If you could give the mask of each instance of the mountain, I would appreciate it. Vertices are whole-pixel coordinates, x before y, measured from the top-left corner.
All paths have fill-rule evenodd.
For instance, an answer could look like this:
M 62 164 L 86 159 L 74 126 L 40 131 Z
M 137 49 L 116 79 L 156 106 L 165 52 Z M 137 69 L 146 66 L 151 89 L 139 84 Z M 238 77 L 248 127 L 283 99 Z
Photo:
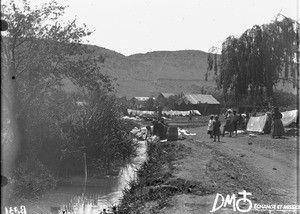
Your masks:
M 137 54 L 126 56 L 119 54 L 106 52 L 104 55 L 105 60 L 101 71 L 117 79 L 117 94 L 120 96 L 134 97 L 132 96 L 149 96 L 161 92 L 173 92 L 177 93 L 184 92 L 189 92 L 198 93 L 200 87 L 207 86 L 215 87 L 215 83 L 210 75 L 207 82 L 205 80 L 205 75 L 207 64 L 207 53 L 196 50 L 184 50 L 182 51 L 157 51 L 144 54 Z
M 208 73 L 208 81 L 205 81 L 205 75 L 207 68 L 207 53 L 199 50 L 162 51 L 156 51 L 143 54 L 139 53 L 128 56 L 124 56 L 124 55 L 111 50 L 96 46 L 89 46 L 90 48 L 95 50 L 95 55 L 102 55 L 105 59 L 104 64 L 100 64 L 102 68 L 101 71 L 116 79 L 117 96 L 125 96 L 129 98 L 136 96 L 148 96 L 155 95 L 160 92 L 168 92 L 179 93 L 183 92 L 188 93 L 201 93 L 201 88 L 211 87 L 213 90 L 216 86 L 214 79 L 213 71 Z M 283 85 L 279 83 L 276 88 L 294 92 L 295 90 L 288 84 Z

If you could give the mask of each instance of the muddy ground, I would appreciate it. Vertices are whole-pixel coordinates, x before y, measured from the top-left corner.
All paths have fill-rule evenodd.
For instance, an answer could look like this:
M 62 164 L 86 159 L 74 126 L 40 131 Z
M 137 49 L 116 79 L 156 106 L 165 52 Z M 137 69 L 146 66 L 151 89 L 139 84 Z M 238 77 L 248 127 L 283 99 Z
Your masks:
M 297 137 L 289 137 L 282 139 L 273 139 L 268 135 L 258 135 L 250 138 L 249 134 L 239 134 L 233 137 L 226 136 L 221 138 L 221 142 L 213 142 L 206 133 L 206 126 L 187 129 L 192 133 L 196 133 L 196 136 L 191 136 L 184 140 L 176 142 L 187 147 L 182 158 L 172 162 L 173 167 L 171 180 L 181 179 L 193 184 L 186 192 L 178 192 L 168 199 L 169 205 L 161 209 L 158 213 L 170 214 L 195 213 L 204 214 L 211 213 L 217 192 L 225 197 L 228 194 L 237 194 L 243 190 L 253 194 L 246 197 L 251 200 L 253 207 L 248 213 L 271 213 L 262 209 L 258 211 L 254 209 L 254 204 L 267 205 L 300 205 L 296 200 L 297 188 L 296 180 L 297 172 L 296 167 Z M 234 206 L 230 205 L 213 212 L 216 213 L 240 213 L 233 211 Z M 247 209 L 249 205 L 240 203 L 240 209 Z M 281 213 L 280 208 L 273 206 L 275 213 Z M 291 211 L 285 210 L 285 213 L 296 213 Z M 220 205 L 221 201 L 219 199 L 216 208 Z

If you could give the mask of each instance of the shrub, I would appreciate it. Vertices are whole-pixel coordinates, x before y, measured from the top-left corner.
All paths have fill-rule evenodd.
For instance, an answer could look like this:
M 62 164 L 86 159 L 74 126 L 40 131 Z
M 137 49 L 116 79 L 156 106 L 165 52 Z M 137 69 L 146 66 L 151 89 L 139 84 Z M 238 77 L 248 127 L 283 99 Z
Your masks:
M 135 152 L 136 144 L 128 134 L 128 130 L 123 130 L 126 125 L 124 121 L 121 120 L 121 115 L 117 108 L 115 97 L 101 94 L 91 94 L 87 101 L 87 105 L 76 109 L 68 119 L 67 124 L 69 124 L 65 130 L 66 140 L 62 146 L 62 150 L 64 151 L 62 165 L 72 165 L 73 169 L 68 168 L 72 174 L 82 173 L 83 169 L 73 162 L 82 163 L 82 154 L 86 152 L 87 160 L 87 164 L 90 172 L 101 173 L 106 172 L 109 168 L 119 166 L 119 163 L 132 156 Z M 79 164 L 79 166 L 83 166 L 83 164 Z
M 48 189 L 55 188 L 57 181 L 57 179 L 51 171 L 46 168 L 44 164 L 43 164 L 38 160 L 34 158 L 29 158 L 24 162 L 20 163 L 17 168 L 14 172 L 12 178 L 14 186 L 13 198 L 29 198 L 36 197 L 43 193 Z

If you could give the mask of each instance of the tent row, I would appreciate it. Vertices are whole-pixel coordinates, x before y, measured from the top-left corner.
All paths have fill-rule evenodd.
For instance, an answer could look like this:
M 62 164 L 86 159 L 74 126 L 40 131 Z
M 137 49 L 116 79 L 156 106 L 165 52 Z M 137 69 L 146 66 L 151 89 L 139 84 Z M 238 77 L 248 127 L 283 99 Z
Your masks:
M 181 111 L 176 111 L 170 110 L 172 111 L 162 111 L 162 115 L 163 114 L 171 116 L 186 116 L 190 115 L 190 112 L 193 116 L 194 115 L 200 116 L 202 114 L 197 110 Z
M 252 117 L 250 117 L 249 121 L 248 121 L 246 130 L 252 132 L 258 132 L 263 133 L 266 125 L 267 118 L 267 114 L 266 114 L 262 116 Z M 288 111 L 282 112 L 282 117 L 281 121 L 282 121 L 284 127 L 288 127 L 296 123 L 297 122 L 298 110 L 291 110 L 293 111 Z
M 155 113 L 155 111 L 143 111 L 139 110 L 127 109 L 128 116 L 129 115 L 137 116 L 148 115 L 154 115 Z
M 168 111 L 162 111 L 163 116 L 164 115 L 173 116 L 188 116 L 191 112 L 193 115 L 197 115 L 199 116 L 202 114 L 197 110 L 181 111 L 175 111 L 172 110 Z M 150 115 L 154 115 L 156 114 L 155 111 L 145 111 L 129 109 L 127 111 L 129 115 L 137 116 Z

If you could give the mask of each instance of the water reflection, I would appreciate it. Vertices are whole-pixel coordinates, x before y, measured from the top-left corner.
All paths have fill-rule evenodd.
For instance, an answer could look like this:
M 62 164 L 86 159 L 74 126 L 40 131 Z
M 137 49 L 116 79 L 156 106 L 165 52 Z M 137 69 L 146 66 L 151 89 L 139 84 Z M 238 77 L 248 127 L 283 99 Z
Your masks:
M 107 209 L 109 211 L 108 207 L 112 207 L 113 205 L 117 205 L 122 196 L 122 190 L 127 187 L 129 181 L 135 179 L 136 171 L 147 158 L 146 151 L 146 142 L 142 140 L 139 144 L 138 153 L 137 157 L 133 158 L 130 164 L 120 170 L 119 176 L 107 177 L 101 178 L 94 182 L 95 186 L 87 186 L 83 194 L 84 188 L 83 186 L 63 185 L 52 191 L 47 193 L 42 199 L 31 204 L 26 204 L 27 213 L 63 213 L 63 209 L 65 213 L 88 214 L 99 214 L 103 209 Z

